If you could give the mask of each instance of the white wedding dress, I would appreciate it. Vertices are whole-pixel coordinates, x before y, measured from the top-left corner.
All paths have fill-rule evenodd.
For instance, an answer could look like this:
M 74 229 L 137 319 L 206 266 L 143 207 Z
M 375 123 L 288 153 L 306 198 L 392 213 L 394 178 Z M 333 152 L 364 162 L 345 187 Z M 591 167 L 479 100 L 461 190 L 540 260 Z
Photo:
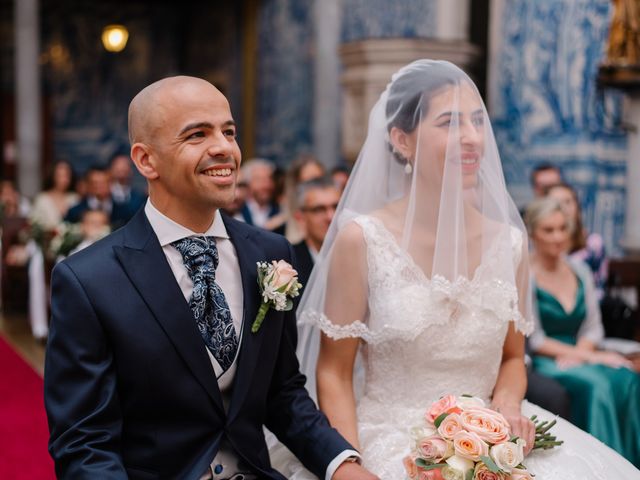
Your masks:
M 367 250 L 369 293 L 369 315 L 365 323 L 358 322 L 345 326 L 334 325 L 326 317 L 316 314 L 311 320 L 332 337 L 357 336 L 363 338 L 364 388 L 357 405 L 358 429 L 363 465 L 383 479 L 401 480 L 406 478 L 402 460 L 410 451 L 410 428 L 422 425 L 425 409 L 444 394 L 471 394 L 488 400 L 496 382 L 509 321 L 521 318 L 517 308 L 517 295 L 515 287 L 499 281 L 491 281 L 491 263 L 478 270 L 472 280 L 461 278 L 452 283 L 439 276 L 429 280 L 379 220 L 370 216 L 360 216 L 355 220 L 362 228 Z M 523 462 L 537 480 L 581 480 L 640 479 L 640 471 L 617 453 L 590 435 L 559 418 L 553 432 L 565 444 L 550 451 L 534 451 Z M 316 478 L 294 461 L 285 460 L 281 451 L 272 455 L 274 467 L 290 478 L 297 480 Z M 552 420 L 553 414 L 525 401 L 522 408 L 523 415 Z M 522 245 L 521 232 L 513 230 L 514 251 L 519 252 Z

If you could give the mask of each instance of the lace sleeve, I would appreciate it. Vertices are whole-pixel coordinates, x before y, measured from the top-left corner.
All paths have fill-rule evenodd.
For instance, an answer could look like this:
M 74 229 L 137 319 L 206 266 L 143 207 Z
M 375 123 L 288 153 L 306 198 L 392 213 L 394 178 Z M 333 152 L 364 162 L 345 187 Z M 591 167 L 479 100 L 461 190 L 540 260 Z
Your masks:
M 532 310 L 532 302 L 533 298 L 531 289 L 528 250 L 528 244 L 524 235 L 519 229 L 511 226 L 511 236 L 513 248 L 514 270 L 516 274 L 516 289 L 515 293 L 516 297 L 513 301 L 512 317 L 516 330 L 527 336 L 531 335 L 534 330 L 534 322 Z

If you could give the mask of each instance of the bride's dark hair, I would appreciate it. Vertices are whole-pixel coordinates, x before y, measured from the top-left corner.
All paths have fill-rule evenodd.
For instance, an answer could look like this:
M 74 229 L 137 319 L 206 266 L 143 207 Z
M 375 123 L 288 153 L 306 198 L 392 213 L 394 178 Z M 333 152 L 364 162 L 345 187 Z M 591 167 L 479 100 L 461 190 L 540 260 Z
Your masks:
M 430 98 L 439 90 L 446 86 L 458 84 L 461 80 L 466 78 L 465 74 L 458 68 L 451 64 L 444 63 L 436 68 L 429 69 L 427 74 L 424 69 L 409 69 L 397 77 L 391 84 L 385 110 L 388 131 L 395 127 L 407 133 L 412 133 L 420 122 L 422 116 L 428 111 Z

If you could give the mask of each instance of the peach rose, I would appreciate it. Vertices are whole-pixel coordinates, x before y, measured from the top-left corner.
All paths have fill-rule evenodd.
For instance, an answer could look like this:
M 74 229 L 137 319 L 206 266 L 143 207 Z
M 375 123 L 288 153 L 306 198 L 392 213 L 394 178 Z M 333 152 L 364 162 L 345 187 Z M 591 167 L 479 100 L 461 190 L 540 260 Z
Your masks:
M 405 469 L 406 473 L 410 480 L 416 480 L 418 477 L 418 473 L 419 473 L 417 465 L 415 464 L 415 460 L 412 456 L 407 456 L 403 458 L 403 462 Z
M 460 421 L 464 429 L 477 434 L 484 440 L 489 443 L 494 444 L 501 443 L 509 440 L 509 425 L 502 415 L 490 409 L 479 407 L 472 407 L 460 413 Z
M 527 471 L 522 469 L 515 468 L 511 470 L 510 480 L 534 480 L 533 476 Z
M 455 434 L 463 429 L 460 420 L 459 414 L 453 413 L 446 417 L 440 424 L 437 430 L 440 435 L 444 438 L 448 440 L 452 440 Z
M 513 442 L 505 442 L 491 447 L 490 452 L 490 456 L 500 469 L 508 473 L 510 472 L 522 462 L 524 458 L 524 441 L 520 439 L 515 443 Z
M 489 450 L 487 445 L 478 434 L 462 430 L 454 435 L 453 442 L 454 449 L 456 454 L 464 458 L 475 461 L 480 460 L 480 457 L 488 455 Z
M 507 474 L 500 472 L 491 472 L 485 464 L 480 462 L 475 465 L 473 480 L 508 480 Z
M 287 286 L 283 293 L 286 293 L 293 284 L 292 280 L 297 279 L 298 274 L 296 270 L 288 263 L 283 260 L 279 260 L 278 262 L 272 261 L 273 269 L 273 277 L 270 283 L 271 283 L 276 290 L 284 286 Z
M 453 454 L 453 449 L 449 443 L 444 439 L 437 435 L 434 435 L 421 440 L 417 444 L 417 451 L 420 457 L 428 461 L 438 463 L 445 458 Z
M 433 424 L 435 420 L 442 414 L 454 410 L 457 406 L 457 398 L 453 395 L 448 395 L 433 403 L 425 415 L 425 418 L 428 424 Z

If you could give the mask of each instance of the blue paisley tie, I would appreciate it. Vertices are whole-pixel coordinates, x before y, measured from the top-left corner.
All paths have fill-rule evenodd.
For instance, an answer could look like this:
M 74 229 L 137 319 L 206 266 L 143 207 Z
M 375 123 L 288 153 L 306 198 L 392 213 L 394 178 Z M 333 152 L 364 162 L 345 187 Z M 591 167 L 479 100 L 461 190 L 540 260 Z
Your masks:
M 225 372 L 232 364 L 238 348 L 238 342 L 229 307 L 223 292 L 219 285 L 215 281 L 215 271 L 218 265 L 219 259 L 214 237 L 188 237 L 171 243 L 182 255 L 184 264 L 193 283 L 193 291 L 189 304 L 195 318 L 198 329 L 206 345 Z

